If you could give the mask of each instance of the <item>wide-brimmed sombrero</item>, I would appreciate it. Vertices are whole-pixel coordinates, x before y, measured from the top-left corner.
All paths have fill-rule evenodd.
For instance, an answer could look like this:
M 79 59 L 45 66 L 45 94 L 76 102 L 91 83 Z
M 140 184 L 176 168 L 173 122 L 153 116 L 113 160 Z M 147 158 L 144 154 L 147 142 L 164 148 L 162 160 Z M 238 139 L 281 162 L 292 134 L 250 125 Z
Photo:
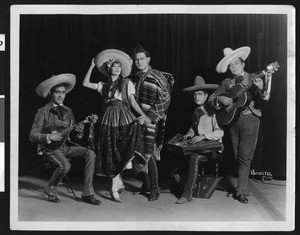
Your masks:
M 39 84 L 40 85 L 36 88 L 36 92 L 39 96 L 43 97 L 47 97 L 48 93 L 49 94 L 50 89 L 57 85 L 62 84 L 66 84 L 66 93 L 70 92 L 73 88 L 75 85 L 76 81 L 76 77 L 74 74 L 66 73 L 65 74 L 55 75 L 54 75 L 48 79 Z
M 189 92 L 203 90 L 215 90 L 219 87 L 218 86 L 217 84 L 206 84 L 202 76 L 197 75 L 195 78 L 194 83 L 194 85 L 183 89 L 184 92 Z
M 131 72 L 133 62 L 129 55 L 119 50 L 115 49 L 109 49 L 102 51 L 96 56 L 94 61 L 96 66 L 103 75 L 108 76 L 107 65 L 107 63 L 111 63 L 115 61 L 119 61 L 121 63 L 122 71 L 122 76 L 125 77 L 129 76 Z
M 232 50 L 232 49 L 228 47 L 223 49 L 224 58 L 220 61 L 216 67 L 216 71 L 219 73 L 225 73 L 227 70 L 229 63 L 234 59 L 239 57 L 243 59 L 244 61 L 247 58 L 251 50 L 250 47 L 244 46 L 246 47 L 241 47 L 235 50 Z

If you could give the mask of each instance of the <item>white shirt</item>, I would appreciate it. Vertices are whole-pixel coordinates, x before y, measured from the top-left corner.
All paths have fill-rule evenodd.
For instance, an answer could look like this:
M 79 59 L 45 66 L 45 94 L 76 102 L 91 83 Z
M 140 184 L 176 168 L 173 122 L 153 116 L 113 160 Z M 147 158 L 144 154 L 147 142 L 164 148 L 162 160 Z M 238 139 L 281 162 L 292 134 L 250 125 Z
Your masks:
M 204 135 L 206 140 L 212 140 L 222 142 L 222 138 L 224 134 L 224 132 L 219 126 L 216 119 L 216 115 L 214 113 L 212 116 L 208 115 L 206 111 L 201 107 L 204 113 L 200 118 L 197 128 L 199 135 Z M 190 130 L 195 136 L 195 134 L 192 128 Z

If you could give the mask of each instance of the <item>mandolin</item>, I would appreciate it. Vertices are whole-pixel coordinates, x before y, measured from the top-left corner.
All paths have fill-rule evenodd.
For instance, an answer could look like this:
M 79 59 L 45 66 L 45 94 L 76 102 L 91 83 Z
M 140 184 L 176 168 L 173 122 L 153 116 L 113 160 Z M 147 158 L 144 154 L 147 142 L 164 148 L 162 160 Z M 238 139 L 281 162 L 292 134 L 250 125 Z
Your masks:
M 69 137 L 70 132 L 76 127 L 76 125 L 83 123 L 94 123 L 98 120 L 98 116 L 96 114 L 92 114 L 84 119 L 84 120 L 70 127 L 67 127 L 55 125 L 50 125 L 46 127 L 42 130 L 42 133 L 49 134 L 55 133 L 59 133 L 62 135 L 62 139 L 59 141 L 52 141 L 51 143 L 47 144 L 44 145 L 45 149 L 50 150 L 55 150 L 61 147 Z
M 219 96 L 225 96 L 229 98 L 232 98 L 233 101 L 231 105 L 227 106 L 225 106 L 216 112 L 216 118 L 218 122 L 219 125 L 226 125 L 230 124 L 235 117 L 239 114 L 239 108 L 242 108 L 247 102 L 247 96 L 246 92 L 251 88 L 254 83 L 253 82 L 253 81 L 248 84 L 248 85 L 244 86 L 241 84 L 236 84 L 232 89 L 230 92 L 225 92 L 218 95 Z M 262 77 L 267 73 L 273 73 L 278 70 L 279 66 L 278 62 L 277 61 L 267 65 L 265 70 L 262 71 L 258 76 Z

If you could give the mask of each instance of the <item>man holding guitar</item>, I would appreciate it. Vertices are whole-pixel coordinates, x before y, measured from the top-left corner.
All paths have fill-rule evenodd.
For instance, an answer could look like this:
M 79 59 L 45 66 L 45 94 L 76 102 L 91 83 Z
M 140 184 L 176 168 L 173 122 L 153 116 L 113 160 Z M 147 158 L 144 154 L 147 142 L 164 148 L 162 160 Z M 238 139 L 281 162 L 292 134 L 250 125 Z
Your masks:
M 61 75 L 53 76 L 46 80 L 39 85 L 36 90 L 37 94 L 44 98 L 49 97 L 50 99 L 49 103 L 37 111 L 29 137 L 30 141 L 38 144 L 38 154 L 46 154 L 49 159 L 53 162 L 56 168 L 50 180 L 45 188 L 45 192 L 50 202 L 59 203 L 60 201 L 57 196 L 57 186 L 63 176 L 67 174 L 71 167 L 71 165 L 67 158 L 83 157 L 85 161 L 84 178 L 84 185 L 82 193 L 82 201 L 95 205 L 100 205 L 101 202 L 94 197 L 93 180 L 95 165 L 95 154 L 92 150 L 76 145 L 76 146 L 67 140 L 69 136 L 69 132 L 74 128 L 76 132 L 74 136 L 80 139 L 83 135 L 84 126 L 83 122 L 75 125 L 75 119 L 71 108 L 65 106 L 63 103 L 67 93 L 71 91 L 75 85 L 76 81 L 75 75 L 71 74 L 59 74 Z
M 235 50 L 228 48 L 223 49 L 224 57 L 217 65 L 216 70 L 219 73 L 225 73 L 229 67 L 229 70 L 233 76 L 222 81 L 218 89 L 210 96 L 209 100 L 216 111 L 217 118 L 219 125 L 230 125 L 230 131 L 233 149 L 235 157 L 238 161 L 238 170 L 237 187 L 234 196 L 235 199 L 242 203 L 248 203 L 248 199 L 246 197 L 246 191 L 250 170 L 252 160 L 257 142 L 261 114 L 261 101 L 265 99 L 265 95 L 266 83 L 261 78 L 264 73 L 260 75 L 256 74 L 250 74 L 244 71 L 245 61 L 250 52 L 250 47 L 242 47 Z

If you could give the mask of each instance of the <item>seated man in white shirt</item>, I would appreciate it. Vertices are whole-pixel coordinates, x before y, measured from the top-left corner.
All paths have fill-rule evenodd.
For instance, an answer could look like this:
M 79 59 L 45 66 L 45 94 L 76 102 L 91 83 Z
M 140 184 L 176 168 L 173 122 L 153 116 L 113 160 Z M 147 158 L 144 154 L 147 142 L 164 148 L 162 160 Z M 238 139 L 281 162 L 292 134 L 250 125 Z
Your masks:
M 183 89 L 184 92 L 194 92 L 194 99 L 197 105 L 197 107 L 193 115 L 192 123 L 191 127 L 187 133 L 183 137 L 184 141 L 190 139 L 188 143 L 193 144 L 199 142 L 203 140 L 208 140 L 221 141 L 224 134 L 223 130 L 219 127 L 214 113 L 209 107 L 206 101 L 208 97 L 208 91 L 217 89 L 218 85 L 216 84 L 205 84 L 204 79 L 200 76 L 196 76 L 193 86 Z M 187 180 L 185 185 L 183 194 L 181 196 L 177 201 L 176 204 L 182 204 L 191 201 L 193 193 L 194 187 L 198 173 L 199 164 L 202 158 L 206 158 L 208 154 L 213 154 L 213 152 L 202 154 L 201 155 L 194 153 L 190 155 L 189 166 Z

